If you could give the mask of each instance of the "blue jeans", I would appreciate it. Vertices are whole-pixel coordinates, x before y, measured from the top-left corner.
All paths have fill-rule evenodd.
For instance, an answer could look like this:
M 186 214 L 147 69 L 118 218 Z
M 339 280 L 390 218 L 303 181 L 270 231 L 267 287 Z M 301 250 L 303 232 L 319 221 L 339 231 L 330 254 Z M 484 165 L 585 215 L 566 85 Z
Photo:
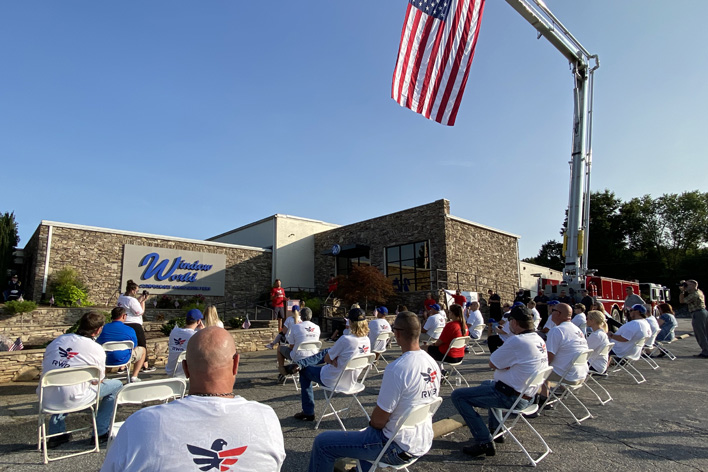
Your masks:
M 320 373 L 322 367 L 318 365 L 323 363 L 326 355 L 329 349 L 325 349 L 314 355 L 303 359 L 295 363 L 301 368 L 299 378 L 301 386 L 301 400 L 303 413 L 307 415 L 314 415 L 314 394 L 312 386 L 312 382 L 322 384 Z
M 495 381 L 491 380 L 487 380 L 477 387 L 465 388 L 457 389 L 452 392 L 451 398 L 454 405 L 465 421 L 475 439 L 479 444 L 483 444 L 491 442 L 492 438 L 491 434 L 495 431 L 499 424 L 492 413 L 491 408 L 510 408 L 514 403 L 518 396 L 509 396 L 500 392 L 494 387 Z M 489 427 L 488 429 L 481 417 L 473 407 L 488 408 Z M 518 409 L 522 409 L 529 405 L 529 400 L 521 399 L 517 406 Z
M 313 443 L 309 467 L 309 472 L 322 471 L 330 472 L 334 470 L 334 464 L 338 458 L 349 458 L 361 460 L 363 472 L 368 472 L 371 467 L 371 462 L 377 458 L 388 440 L 384 435 L 382 430 L 378 430 L 368 426 L 364 431 L 329 431 L 319 434 Z M 399 455 L 403 450 L 393 441 L 382 458 L 382 462 L 393 465 L 405 464 L 411 460 L 402 460 Z
M 121 389 L 123 385 L 121 381 L 117 379 L 104 379 L 100 387 L 100 398 L 96 418 L 97 429 L 100 436 L 108 432 L 113 413 L 114 405 L 117 392 Z M 50 435 L 65 432 L 66 430 L 65 419 L 68 415 L 60 414 L 62 415 L 52 415 L 49 421 L 48 428 L 48 434 Z

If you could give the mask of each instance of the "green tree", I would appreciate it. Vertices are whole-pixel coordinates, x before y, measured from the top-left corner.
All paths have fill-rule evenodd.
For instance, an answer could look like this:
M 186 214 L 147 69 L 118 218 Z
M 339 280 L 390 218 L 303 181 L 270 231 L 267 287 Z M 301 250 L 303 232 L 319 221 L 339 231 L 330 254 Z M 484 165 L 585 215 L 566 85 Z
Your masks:
M 543 244 L 536 257 L 523 259 L 524 261 L 557 270 L 562 270 L 565 264 L 565 261 L 562 255 L 562 243 L 558 242 L 554 240 L 550 240 Z
M 14 212 L 10 213 L 6 212 L 0 215 L 0 278 L 4 287 L 6 281 L 6 277 L 13 264 L 13 252 L 15 247 L 19 244 L 20 240 L 18 233 L 18 227 L 14 216 Z

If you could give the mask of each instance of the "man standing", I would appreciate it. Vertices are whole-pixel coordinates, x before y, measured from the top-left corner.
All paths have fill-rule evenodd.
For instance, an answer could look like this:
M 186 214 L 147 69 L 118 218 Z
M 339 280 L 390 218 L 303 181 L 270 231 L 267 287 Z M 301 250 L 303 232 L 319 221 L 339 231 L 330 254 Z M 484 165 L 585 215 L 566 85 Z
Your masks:
M 537 296 L 533 298 L 536 304 L 536 308 L 541 316 L 539 326 L 544 326 L 548 318 L 548 307 L 549 297 L 545 295 L 544 290 L 540 289 Z
M 587 290 L 581 288 L 580 292 L 581 298 L 582 296 L 580 303 L 582 303 L 583 304 L 585 308 L 584 312 L 587 313 L 592 310 L 592 307 L 595 301 L 590 295 Z
M 687 305 L 688 312 L 692 315 L 692 325 L 696 339 L 701 348 L 701 352 L 693 357 L 708 358 L 708 312 L 706 308 L 704 293 L 698 289 L 698 282 L 695 280 L 689 280 L 680 286 L 679 302 Z
M 466 305 L 467 301 L 466 296 L 462 295 L 460 289 L 457 289 L 454 295 L 452 295 L 454 305 L 455 304 L 457 304 L 463 307 Z
M 623 307 L 623 311 L 625 315 L 629 314 L 630 310 L 634 305 L 639 304 L 644 305 L 644 300 L 640 296 L 635 294 L 633 287 L 629 286 L 625 288 L 626 296 Z
M 386 367 L 376 404 L 368 427 L 362 431 L 330 431 L 319 434 L 315 439 L 312 449 L 309 468 L 310 472 L 330 472 L 334 470 L 335 461 L 342 456 L 362 460 L 362 470 L 368 471 L 373 460 L 380 454 L 387 441 L 394 433 L 393 429 L 397 422 L 407 409 L 413 406 L 430 403 L 438 397 L 440 388 L 440 374 L 439 367 L 434 360 L 419 348 L 420 323 L 416 314 L 409 312 L 402 312 L 397 315 L 392 329 L 396 340 L 402 351 L 402 355 Z M 426 421 L 414 428 L 403 429 L 394 437 L 391 445 L 384 454 L 382 461 L 394 465 L 404 464 L 427 453 L 431 447 L 433 438 L 432 414 Z
M 282 329 L 283 323 L 286 316 L 285 312 L 284 303 L 287 300 L 284 289 L 281 287 L 281 283 L 280 279 L 276 279 L 270 295 L 271 303 L 275 315 L 278 322 L 278 330 L 281 331 Z
M 62 334 L 48 345 L 45 352 L 42 367 L 44 373 L 54 370 L 72 367 L 95 366 L 100 369 L 100 399 L 96 419 L 96 423 L 100 441 L 107 441 L 116 392 L 123 386 L 119 379 L 105 379 L 105 371 L 106 355 L 102 347 L 94 340 L 100 333 L 105 321 L 104 316 L 93 311 L 83 315 L 79 322 L 77 333 Z M 98 385 L 86 384 L 62 387 L 46 387 L 44 393 L 43 406 L 48 408 L 65 409 L 90 403 L 97 397 Z M 57 435 L 48 439 L 48 448 L 54 448 L 71 440 L 71 434 L 60 434 L 66 432 L 65 421 L 66 415 L 52 415 L 49 422 L 49 435 Z
M 190 339 L 198 330 L 204 327 L 202 322 L 203 316 L 202 312 L 197 309 L 190 309 L 186 316 L 185 327 L 181 328 L 175 325 L 170 334 L 168 348 L 168 360 L 165 367 L 166 372 L 169 376 L 182 375 L 183 373 L 181 365 L 177 365 L 177 360 L 181 352 L 187 350 L 187 346 Z
M 97 342 L 102 345 L 108 342 L 121 341 L 132 341 L 134 348 L 132 352 L 127 350 L 121 351 L 112 351 L 106 353 L 106 363 L 109 365 L 119 365 L 127 363 L 130 360 L 133 364 L 133 372 L 131 378 L 131 382 L 135 382 L 140 381 L 138 375 L 143 365 L 146 355 L 146 350 L 142 346 L 138 346 L 137 339 L 134 329 L 125 325 L 127 314 L 125 307 L 117 307 L 112 310 L 111 314 L 112 322 L 104 326 L 100 335 L 97 339 Z
M 498 323 L 501 319 L 502 315 L 501 306 L 501 298 L 496 292 L 489 288 L 488 293 L 489 315 L 489 321 L 491 322 L 492 320 Z
M 240 360 L 232 336 L 222 328 L 212 326 L 199 331 L 192 337 L 186 359 L 183 363 L 185 373 L 190 382 L 189 396 L 169 403 L 144 408 L 132 414 L 121 427 L 105 458 L 101 471 L 137 471 L 208 470 L 230 470 L 230 466 L 238 462 L 238 470 L 265 471 L 279 471 L 285 458 L 283 435 L 278 417 L 270 406 L 244 399 L 232 392 Z
M 496 453 L 491 434 L 498 428 L 498 423 L 490 408 L 511 408 L 521 392 L 524 395 L 517 406 L 520 410 L 526 407 L 532 402 L 536 389 L 520 392 L 532 376 L 547 366 L 546 344 L 533 330 L 533 319 L 524 307 L 514 307 L 509 315 L 511 332 L 515 334 L 491 355 L 489 365 L 494 371 L 494 380 L 487 380 L 477 387 L 455 389 L 452 393 L 452 401 L 458 411 L 463 417 L 477 444 L 463 447 L 463 453 L 474 457 L 482 455 L 492 456 Z M 489 409 L 489 429 L 485 424 L 481 417 L 474 407 Z M 503 443 L 503 436 L 495 441 Z
M 564 303 L 570 305 L 574 304 L 574 302 L 573 298 L 567 295 L 565 290 L 563 288 L 560 292 L 558 299 L 559 303 Z

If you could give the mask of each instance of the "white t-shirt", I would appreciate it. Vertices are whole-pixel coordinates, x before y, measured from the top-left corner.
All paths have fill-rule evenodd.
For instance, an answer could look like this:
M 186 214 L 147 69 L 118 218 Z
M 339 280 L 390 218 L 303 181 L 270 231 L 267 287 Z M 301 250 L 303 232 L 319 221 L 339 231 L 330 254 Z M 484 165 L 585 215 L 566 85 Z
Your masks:
M 469 334 L 472 339 L 479 339 L 484 329 L 484 326 L 474 331 L 475 326 L 484 325 L 484 320 L 482 314 L 480 310 L 476 310 L 470 312 L 466 321 L 469 329 Z
M 548 366 L 546 344 L 540 336 L 532 332 L 513 336 L 493 353 L 490 357 L 490 362 L 497 368 L 494 373 L 494 380 L 503 382 L 519 392 L 525 387 L 527 381 L 539 370 Z M 529 396 L 534 396 L 537 389 L 529 389 L 523 393 Z
M 588 366 L 585 364 L 578 366 L 572 366 L 573 359 L 581 352 L 588 349 L 587 341 L 584 333 L 575 325 L 571 322 L 563 322 L 549 331 L 546 340 L 547 350 L 555 355 L 552 365 L 555 373 L 560 376 L 564 375 L 568 369 L 572 369 L 566 375 L 565 379 L 569 381 L 575 381 L 580 380 L 586 377 L 588 373 Z
M 587 339 L 588 348 L 593 349 L 596 353 L 610 342 L 606 333 L 601 329 L 593 331 Z M 602 373 L 605 371 L 608 365 L 608 356 L 597 357 L 592 353 L 589 363 L 595 371 Z
M 377 342 L 377 337 L 382 333 L 391 333 L 391 327 L 388 321 L 384 318 L 378 318 L 369 322 L 369 335 L 370 345 L 372 346 L 372 350 L 381 351 L 385 350 L 386 344 L 386 340 L 380 341 Z
M 552 320 L 550 316 L 549 316 L 543 328 L 544 329 L 549 329 L 549 330 L 556 326 L 554 322 Z
M 531 309 L 531 310 L 533 317 L 534 325 L 534 329 L 538 329 L 539 325 L 541 321 L 541 316 L 538 310 L 535 307 Z
M 286 335 L 286 340 L 287 340 L 289 344 L 293 344 L 290 337 L 290 333 L 294 325 L 295 327 L 296 325 L 295 318 L 292 316 L 288 316 L 285 320 L 283 324 L 283 327 L 285 331 Z
M 297 361 L 316 354 L 319 350 L 313 349 L 298 351 L 298 349 L 301 343 L 306 342 L 318 341 L 321 333 L 320 327 L 310 321 L 302 321 L 301 323 L 294 325 L 290 332 L 289 339 L 293 347 L 290 355 L 293 361 Z
M 436 313 L 436 314 L 429 316 L 423 328 L 423 329 L 428 335 L 433 337 L 433 339 L 438 339 L 440 333 L 434 335 L 435 329 L 444 327 L 446 323 L 446 315 L 441 312 Z
M 197 332 L 193 329 L 174 327 L 169 336 L 168 353 L 168 360 L 165 369 L 167 374 L 171 376 L 175 373 L 175 369 L 177 369 L 176 374 L 179 375 L 183 374 L 182 365 L 177 365 L 177 360 L 181 352 L 186 351 L 189 339 Z
M 615 344 L 613 348 L 613 352 L 620 357 L 628 357 L 632 358 L 638 356 L 643 347 L 635 344 L 642 338 L 647 338 L 651 336 L 651 330 L 650 326 L 645 319 L 638 319 L 629 321 L 620 327 L 615 334 L 615 336 L 621 336 L 628 341 L 622 342 L 615 339 L 612 340 Z
M 510 337 L 514 336 L 510 329 L 510 323 L 508 319 L 502 318 L 503 324 L 500 321 L 498 328 L 497 334 L 498 334 L 502 341 L 506 342 Z
M 651 315 L 646 318 L 646 322 L 649 324 L 651 331 L 651 337 L 647 340 L 645 344 L 649 346 L 653 346 L 660 329 L 657 319 L 652 315 Z
M 143 315 L 142 317 L 144 311 L 140 303 L 136 298 L 122 294 L 118 298 L 117 302 L 117 306 L 125 308 L 127 313 L 126 323 L 133 323 L 143 325 Z
M 390 438 L 396 423 L 409 407 L 415 406 L 432 402 L 439 396 L 440 386 L 440 373 L 438 364 L 425 352 L 420 350 L 405 353 L 386 367 L 377 401 L 379 408 L 391 414 L 383 430 L 385 436 Z M 413 428 L 402 428 L 394 438 L 395 442 L 405 451 L 415 456 L 421 456 L 428 452 L 431 447 L 433 439 L 432 416 L 427 421 Z
M 587 326 L 587 321 L 586 314 L 584 313 L 579 313 L 581 314 L 577 314 L 571 319 L 571 323 L 573 324 L 582 330 L 583 329 L 583 325 Z
M 330 364 L 325 364 L 320 371 L 320 377 L 324 385 L 333 388 L 335 385 L 340 374 L 344 369 L 347 363 L 352 357 L 371 353 L 369 339 L 367 336 L 359 337 L 352 335 L 344 335 L 339 338 L 328 352 L 330 359 L 337 361 L 337 367 Z M 344 373 L 339 383 L 337 390 L 345 391 L 350 389 L 355 383 L 362 370 L 352 370 Z
M 48 345 L 45 351 L 42 366 L 42 372 L 45 373 L 53 370 L 73 367 L 94 366 L 99 367 L 101 380 L 105 375 L 105 365 L 106 355 L 103 347 L 90 338 L 71 333 L 62 335 L 57 338 Z M 44 406 L 50 408 L 67 408 L 91 403 L 96 397 L 98 387 L 86 382 L 79 385 L 60 387 L 47 387 L 44 391 Z M 39 386 L 36 391 L 39 395 Z
M 241 397 L 229 398 L 189 396 L 171 403 L 143 408 L 132 414 L 121 427 L 106 456 L 101 471 L 159 471 L 163 472 L 193 470 L 209 465 L 212 471 L 226 470 L 235 471 L 279 471 L 285 458 L 284 442 L 279 419 L 271 407 L 260 403 L 246 400 Z

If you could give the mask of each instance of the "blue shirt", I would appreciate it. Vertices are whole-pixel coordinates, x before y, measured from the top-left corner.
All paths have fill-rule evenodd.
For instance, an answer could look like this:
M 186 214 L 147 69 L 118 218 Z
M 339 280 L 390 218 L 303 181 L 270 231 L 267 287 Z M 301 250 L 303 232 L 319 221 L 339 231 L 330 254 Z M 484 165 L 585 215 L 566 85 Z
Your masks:
M 114 321 L 103 326 L 103 329 L 96 341 L 100 344 L 113 341 L 132 341 L 134 346 L 137 346 L 137 338 L 134 330 L 120 321 Z M 124 350 L 120 351 L 106 352 L 106 365 L 119 365 L 127 363 L 130 359 L 132 352 L 129 350 Z

